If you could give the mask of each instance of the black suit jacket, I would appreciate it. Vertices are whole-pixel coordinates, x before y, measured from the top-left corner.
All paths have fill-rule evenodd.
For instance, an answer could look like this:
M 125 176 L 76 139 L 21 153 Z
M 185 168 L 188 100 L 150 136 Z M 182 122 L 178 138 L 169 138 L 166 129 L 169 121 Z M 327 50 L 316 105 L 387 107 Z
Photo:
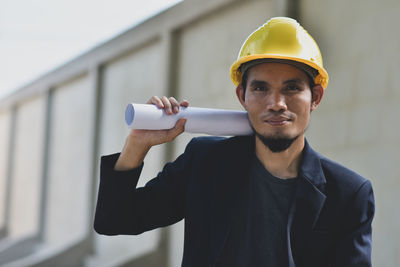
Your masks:
M 107 235 L 136 234 L 172 224 L 185 218 L 184 254 L 181 266 L 190 267 L 224 266 L 221 256 L 238 204 L 246 190 L 248 183 L 247 173 L 254 150 L 254 136 L 228 138 L 210 137 L 194 138 L 187 146 L 185 152 L 172 163 L 168 163 L 158 175 L 141 188 L 136 187 L 142 167 L 128 171 L 114 171 L 113 168 L 119 154 L 102 157 L 100 184 L 94 226 L 96 232 Z M 299 174 L 299 180 L 295 195 L 295 201 L 290 211 L 287 228 L 288 236 L 288 255 L 290 267 L 359 266 L 371 266 L 371 224 L 374 214 L 374 201 L 372 188 L 370 182 L 354 172 L 316 153 L 306 142 Z

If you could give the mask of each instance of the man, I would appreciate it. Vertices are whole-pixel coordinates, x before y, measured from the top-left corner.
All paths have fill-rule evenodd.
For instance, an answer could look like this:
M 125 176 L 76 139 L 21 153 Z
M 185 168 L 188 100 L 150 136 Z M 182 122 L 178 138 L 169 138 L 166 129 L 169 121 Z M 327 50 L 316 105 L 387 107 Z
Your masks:
M 310 119 L 310 113 L 318 107 L 328 83 L 328 76 L 323 66 L 319 49 L 312 37 L 295 21 L 289 18 L 273 18 L 250 35 L 242 47 L 238 60 L 231 66 L 231 77 L 235 85 L 238 99 L 247 112 L 255 135 L 228 138 L 212 137 L 194 138 L 187 146 L 185 152 L 172 163 L 168 163 L 160 174 L 143 187 L 135 189 L 142 168 L 145 155 L 152 146 L 170 141 L 184 131 L 185 118 L 178 121 L 173 129 L 160 131 L 132 130 L 121 153 L 103 157 L 101 165 L 101 178 L 95 222 L 95 230 L 99 233 L 108 235 L 125 234 L 137 234 L 185 219 L 185 236 L 182 266 L 317 266 L 371 266 L 371 224 L 374 213 L 373 191 L 370 182 L 359 175 L 320 155 L 310 148 L 305 138 L 305 132 Z M 179 106 L 188 106 L 188 101 L 178 103 L 174 98 L 152 97 L 148 102 L 165 109 L 167 114 L 179 113 Z

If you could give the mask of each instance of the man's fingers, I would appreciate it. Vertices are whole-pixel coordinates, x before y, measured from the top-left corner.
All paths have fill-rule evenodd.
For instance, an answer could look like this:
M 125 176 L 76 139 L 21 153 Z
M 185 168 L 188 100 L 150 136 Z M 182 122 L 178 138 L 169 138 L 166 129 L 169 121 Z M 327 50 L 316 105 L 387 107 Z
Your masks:
M 172 141 L 174 139 L 180 134 L 183 132 L 184 132 L 184 127 L 186 122 L 186 118 L 180 118 L 182 119 L 178 120 L 174 127 L 175 128 L 170 129 L 167 134 L 169 138 L 168 138 L 169 140 L 167 141 Z
M 177 100 L 173 97 L 169 97 L 168 100 L 170 101 L 172 109 L 172 112 L 175 113 L 175 114 L 179 112 L 179 104 Z
M 162 102 L 164 106 L 164 109 L 167 115 L 171 115 L 172 113 L 172 106 L 169 100 L 166 96 L 163 96 L 161 99 Z
M 188 107 L 189 106 L 189 102 L 187 100 L 183 100 L 180 104 L 180 106 L 184 107 Z
M 177 128 L 183 132 L 185 128 L 185 125 L 187 120 L 186 118 L 182 118 L 178 120 L 175 126 L 175 128 Z
M 179 113 L 180 107 L 187 107 L 189 106 L 189 102 L 187 100 L 183 100 L 183 101 L 179 103 L 174 97 L 168 97 L 164 96 L 160 98 L 157 96 L 152 96 L 147 102 L 147 104 L 153 104 L 157 106 L 159 108 L 164 109 L 165 113 L 168 115 L 175 114 Z
M 160 98 L 157 96 L 152 96 L 147 102 L 147 104 L 153 104 L 160 108 L 164 108 L 164 105 Z
M 171 129 L 171 131 L 178 133 L 178 134 L 184 131 L 184 127 L 187 119 L 186 118 L 182 118 L 178 120 L 175 125 L 174 128 Z

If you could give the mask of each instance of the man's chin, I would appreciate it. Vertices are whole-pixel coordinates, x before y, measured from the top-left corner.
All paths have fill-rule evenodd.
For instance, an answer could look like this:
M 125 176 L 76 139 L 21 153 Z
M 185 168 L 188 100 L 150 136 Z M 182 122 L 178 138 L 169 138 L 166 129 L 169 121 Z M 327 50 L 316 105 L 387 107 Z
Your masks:
M 282 152 L 288 149 L 293 143 L 300 135 L 299 135 L 292 137 L 284 135 L 280 135 L 268 136 L 262 135 L 256 132 L 256 135 L 261 142 L 268 148 L 273 152 L 276 153 Z

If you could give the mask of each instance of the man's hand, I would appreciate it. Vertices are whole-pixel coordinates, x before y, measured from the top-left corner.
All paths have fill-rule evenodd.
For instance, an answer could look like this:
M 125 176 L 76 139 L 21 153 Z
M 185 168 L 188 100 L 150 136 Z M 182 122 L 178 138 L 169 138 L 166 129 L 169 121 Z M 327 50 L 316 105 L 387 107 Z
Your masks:
M 120 171 L 132 169 L 140 166 L 149 150 L 152 146 L 172 141 L 180 134 L 184 131 L 184 126 L 187 119 L 183 118 L 178 120 L 174 128 L 166 130 L 141 130 L 133 129 L 128 136 L 123 149 L 113 169 Z M 154 95 L 146 104 L 153 104 L 162 109 L 164 109 L 166 114 L 170 115 L 179 113 L 180 106 L 184 107 L 188 107 L 189 103 L 185 100 L 180 103 L 173 97 L 168 98 L 164 96 L 160 98 Z

